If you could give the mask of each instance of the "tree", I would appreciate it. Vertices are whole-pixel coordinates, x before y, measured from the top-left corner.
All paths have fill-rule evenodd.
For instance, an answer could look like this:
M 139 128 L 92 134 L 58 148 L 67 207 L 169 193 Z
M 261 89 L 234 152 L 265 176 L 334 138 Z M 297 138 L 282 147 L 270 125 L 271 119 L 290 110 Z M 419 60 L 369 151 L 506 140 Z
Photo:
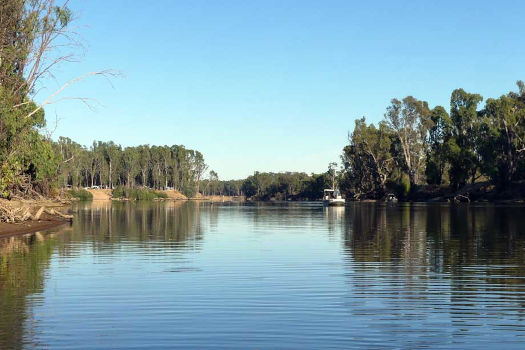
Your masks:
M 0 5 L 0 180 L 0 197 L 8 197 L 21 194 L 26 195 L 36 187 L 42 192 L 46 192 L 50 184 L 55 182 L 60 164 L 49 168 L 48 165 L 58 162 L 50 139 L 40 134 L 39 130 L 45 127 L 44 106 L 65 99 L 77 99 L 89 105 L 89 99 L 78 97 L 62 97 L 62 92 L 70 85 L 91 75 L 111 74 L 107 71 L 91 72 L 67 82 L 43 99 L 42 103 L 36 104 L 33 99 L 46 79 L 53 76 L 53 70 L 61 63 L 74 59 L 74 52 L 79 42 L 76 33 L 69 28 L 73 18 L 72 13 L 68 7 L 69 0 L 1 0 Z M 43 154 L 47 155 L 49 164 L 42 164 Z
M 117 173 L 115 168 L 118 168 L 119 160 L 121 153 L 121 149 L 120 145 L 116 145 L 112 140 L 108 142 L 99 142 L 98 146 L 106 165 L 108 173 L 107 174 L 107 182 L 103 184 L 106 185 L 110 188 L 113 188 L 114 184 L 119 177 L 114 175 Z
M 449 153 L 449 141 L 451 137 L 452 122 L 446 110 L 442 106 L 438 106 L 431 110 L 430 117 L 432 124 L 428 133 L 428 139 L 427 141 L 428 147 L 426 159 L 426 168 L 425 172 L 428 184 L 437 184 L 439 185 L 443 183 L 443 176 L 447 170 Z
M 374 182 L 378 183 L 381 191 L 385 190 L 386 183 L 390 175 L 395 164 L 394 159 L 391 153 L 391 144 L 392 132 L 384 122 L 380 123 L 377 129 L 373 124 L 367 125 L 365 117 L 356 120 L 355 126 L 349 142 L 354 146 L 353 152 L 363 152 L 362 158 L 370 157 L 368 163 L 372 167 L 369 171 L 373 174 Z
M 478 105 L 483 99 L 481 95 L 477 94 L 471 94 L 462 89 L 457 89 L 452 92 L 450 107 L 451 105 L 450 116 L 452 124 L 451 137 L 448 143 L 449 156 L 448 158 L 451 165 L 449 173 L 451 184 L 456 189 L 466 184 L 468 178 L 471 178 L 471 183 L 475 182 L 477 172 L 480 166 L 480 159 L 478 149 L 480 126 L 480 121 L 477 110 Z
M 138 162 L 139 154 L 136 147 L 126 147 L 123 152 L 122 159 L 122 164 L 123 174 L 125 181 L 126 186 L 131 187 L 135 185 L 135 179 L 139 170 Z
M 138 164 L 141 174 L 141 182 L 142 186 L 147 186 L 148 181 L 147 177 L 149 168 L 150 168 L 151 155 L 150 150 L 148 145 L 143 145 L 138 147 L 137 152 L 138 150 Z
M 385 116 L 385 121 L 389 127 L 393 130 L 400 143 L 405 167 L 408 173 L 411 187 L 416 184 L 425 161 L 426 139 L 426 135 L 431 125 L 429 115 L 430 113 L 427 102 L 418 100 L 412 96 L 408 96 L 401 101 L 397 99 L 392 99 L 391 104 L 387 109 Z
M 209 182 L 210 190 L 212 195 L 215 195 L 218 190 L 219 184 L 219 178 L 217 172 L 213 171 L 215 170 L 210 170 L 209 175 Z
M 483 128 L 487 137 L 481 140 L 481 155 L 485 172 L 489 174 L 494 181 L 505 188 L 512 182 L 516 174 L 520 161 L 524 159 L 525 151 L 525 85 L 519 80 L 517 84 L 519 89 L 518 93 L 512 92 L 497 99 L 488 99 L 485 108 L 482 112 L 482 118 Z
M 190 151 L 187 153 L 188 157 L 188 161 L 190 165 L 190 169 L 192 180 L 195 184 L 195 191 L 197 192 L 199 188 L 201 178 L 203 174 L 204 174 L 208 167 L 205 163 L 203 155 L 198 151 Z

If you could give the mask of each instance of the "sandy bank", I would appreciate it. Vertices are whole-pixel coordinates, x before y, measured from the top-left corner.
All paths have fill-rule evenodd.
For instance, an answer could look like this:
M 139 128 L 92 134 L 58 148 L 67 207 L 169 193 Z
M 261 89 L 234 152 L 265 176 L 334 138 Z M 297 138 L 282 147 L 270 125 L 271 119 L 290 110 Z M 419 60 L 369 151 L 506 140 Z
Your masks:
M 91 193 L 93 196 L 93 200 L 110 200 L 112 197 L 112 190 L 110 189 L 87 189 L 87 191 Z

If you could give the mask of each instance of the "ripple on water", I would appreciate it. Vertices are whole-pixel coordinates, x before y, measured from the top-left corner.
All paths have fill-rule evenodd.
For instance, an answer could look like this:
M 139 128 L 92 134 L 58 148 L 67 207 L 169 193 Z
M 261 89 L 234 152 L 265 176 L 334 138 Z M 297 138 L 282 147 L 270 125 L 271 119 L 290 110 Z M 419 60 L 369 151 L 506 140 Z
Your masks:
M 521 349 L 525 348 L 525 207 L 416 205 L 387 206 L 374 204 L 352 205 L 345 208 L 324 208 L 316 203 L 244 205 L 185 203 L 176 206 L 168 203 L 115 203 L 103 207 L 77 206 L 77 218 L 72 227 L 57 228 L 37 237 L 33 235 L 0 241 L 0 349 L 35 348 L 70 349 L 173 349 L 488 349 L 492 348 Z

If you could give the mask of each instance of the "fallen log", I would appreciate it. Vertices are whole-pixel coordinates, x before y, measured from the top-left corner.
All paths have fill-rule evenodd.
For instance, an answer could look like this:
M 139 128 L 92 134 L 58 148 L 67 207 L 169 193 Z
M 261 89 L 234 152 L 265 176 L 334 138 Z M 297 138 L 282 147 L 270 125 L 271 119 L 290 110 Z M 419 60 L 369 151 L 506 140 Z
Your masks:
M 41 220 L 44 213 L 57 218 L 66 219 L 70 221 L 74 218 L 72 215 L 65 214 L 59 211 L 52 208 L 48 209 L 44 206 L 41 206 L 34 214 L 32 213 L 33 209 L 29 206 L 25 205 L 15 207 L 5 201 L 0 202 L 0 222 L 11 223 L 17 223 L 26 221 L 30 220 L 33 221 L 37 221 Z

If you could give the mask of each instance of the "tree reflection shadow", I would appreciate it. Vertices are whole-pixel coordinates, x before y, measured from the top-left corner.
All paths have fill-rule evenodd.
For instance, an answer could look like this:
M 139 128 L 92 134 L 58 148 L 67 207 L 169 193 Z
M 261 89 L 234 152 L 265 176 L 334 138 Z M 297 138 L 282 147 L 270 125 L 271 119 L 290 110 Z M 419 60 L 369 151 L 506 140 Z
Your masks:
M 477 205 L 433 205 L 401 204 L 393 206 L 378 203 L 357 204 L 346 208 L 344 231 L 344 248 L 347 264 L 355 273 L 348 275 L 351 280 L 353 297 L 379 300 L 384 306 L 381 310 L 399 321 L 411 316 L 428 321 L 438 313 L 445 313 L 456 331 L 464 328 L 466 316 L 471 313 L 472 319 L 482 323 L 492 320 L 503 314 L 523 321 L 525 301 L 525 254 L 525 212 L 523 207 L 515 206 Z M 362 308 L 356 308 L 364 312 L 375 312 Z

